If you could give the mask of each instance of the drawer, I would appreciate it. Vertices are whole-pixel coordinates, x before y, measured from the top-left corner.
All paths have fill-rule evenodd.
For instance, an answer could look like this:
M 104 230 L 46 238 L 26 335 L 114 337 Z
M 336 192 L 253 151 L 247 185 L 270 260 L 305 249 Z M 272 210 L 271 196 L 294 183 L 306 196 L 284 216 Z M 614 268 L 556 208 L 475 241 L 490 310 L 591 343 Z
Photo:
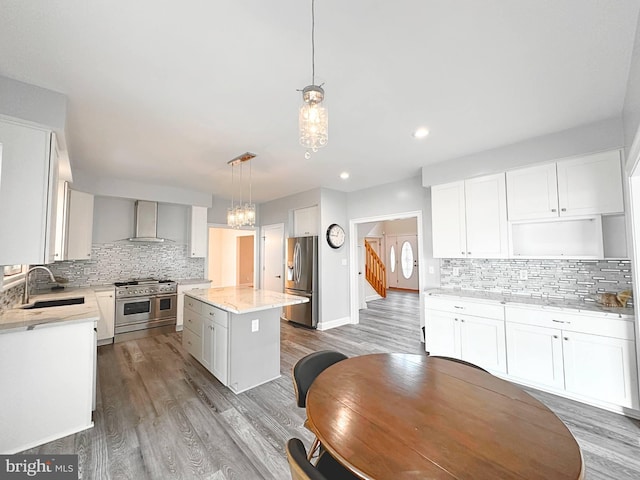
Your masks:
M 425 299 L 425 306 L 427 310 L 435 310 L 487 318 L 492 318 L 498 320 L 504 320 L 504 306 L 500 304 L 469 302 L 469 301 L 450 298 L 435 297 L 427 296 Z
M 202 307 L 204 306 L 203 302 L 200 301 L 193 298 L 189 296 L 185 295 L 185 302 L 184 300 L 185 307 L 197 313 L 202 313 Z
M 185 350 L 198 360 L 200 360 L 202 356 L 202 340 L 200 336 L 195 335 L 192 331 L 188 329 L 184 329 L 182 333 L 182 343 Z
M 203 322 L 202 320 L 202 316 L 195 312 L 189 309 L 185 309 L 183 322 L 184 328 L 190 330 L 200 338 L 202 334 L 202 326 Z
M 228 327 L 228 312 L 213 306 L 206 304 L 202 304 L 202 315 L 206 318 L 213 320 L 213 322 L 223 327 Z
M 539 309 L 512 307 L 505 307 L 506 319 L 509 322 L 559 329 L 566 331 L 591 334 L 627 340 L 635 340 L 635 334 L 633 322 L 629 321 L 604 317 L 600 317 L 593 315 L 584 315 Z

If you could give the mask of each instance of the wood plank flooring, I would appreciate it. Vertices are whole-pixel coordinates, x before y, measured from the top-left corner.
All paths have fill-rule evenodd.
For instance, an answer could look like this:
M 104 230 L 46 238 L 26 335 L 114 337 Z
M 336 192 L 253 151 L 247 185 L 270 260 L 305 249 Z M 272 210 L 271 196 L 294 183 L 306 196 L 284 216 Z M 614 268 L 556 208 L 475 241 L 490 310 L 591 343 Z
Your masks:
M 285 322 L 281 322 L 281 378 L 239 395 L 234 395 L 182 349 L 180 332 L 99 347 L 97 409 L 94 415 L 94 428 L 33 449 L 24 453 L 79 453 L 80 474 L 83 479 L 208 479 L 216 480 L 289 479 L 290 475 L 284 452 L 284 444 L 291 436 L 301 438 L 309 446 L 312 440 L 310 433 L 302 427 L 306 412 L 296 406 L 290 374 L 293 364 L 307 353 L 323 349 L 339 350 L 350 356 L 380 352 L 424 353 L 419 331 L 419 298 L 417 294 L 391 291 L 386 299 L 369 302 L 369 309 L 361 311 L 360 325 L 350 325 L 323 332 L 297 328 Z M 530 390 L 531 394 L 546 404 L 568 425 L 581 446 L 587 467 L 587 480 L 640 479 L 640 422 L 632 419 L 548 394 Z

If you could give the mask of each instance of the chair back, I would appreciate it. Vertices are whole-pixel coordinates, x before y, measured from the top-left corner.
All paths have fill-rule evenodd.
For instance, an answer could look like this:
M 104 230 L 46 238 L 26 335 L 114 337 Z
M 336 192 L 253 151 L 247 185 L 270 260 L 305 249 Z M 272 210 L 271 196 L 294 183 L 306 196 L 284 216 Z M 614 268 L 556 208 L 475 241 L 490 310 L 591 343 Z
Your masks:
M 290 468 L 292 477 L 292 480 L 328 480 L 314 465 L 309 462 L 305 448 L 301 440 L 296 438 L 291 438 L 286 444 L 286 453 Z
M 326 350 L 326 351 L 314 352 L 304 357 L 297 362 L 293 368 L 293 382 L 298 406 L 303 408 L 306 407 L 306 398 L 308 390 L 315 379 L 320 373 L 330 366 L 340 361 L 347 359 L 347 356 L 339 352 Z
M 484 369 L 475 364 L 457 358 L 444 356 L 430 355 L 429 358 L 437 358 L 450 361 L 461 364 L 480 370 L 484 372 L 489 373 Z

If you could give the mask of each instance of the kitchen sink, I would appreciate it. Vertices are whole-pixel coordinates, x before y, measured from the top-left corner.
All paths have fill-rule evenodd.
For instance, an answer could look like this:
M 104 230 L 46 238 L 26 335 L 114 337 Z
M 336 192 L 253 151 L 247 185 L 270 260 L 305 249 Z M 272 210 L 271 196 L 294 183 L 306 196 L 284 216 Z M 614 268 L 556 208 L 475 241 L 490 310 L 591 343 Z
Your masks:
M 46 308 L 60 306 L 76 305 L 85 303 L 84 297 L 71 297 L 73 298 L 68 298 L 52 300 L 45 300 L 37 301 L 32 304 L 27 304 L 20 308 L 24 309 L 33 309 Z

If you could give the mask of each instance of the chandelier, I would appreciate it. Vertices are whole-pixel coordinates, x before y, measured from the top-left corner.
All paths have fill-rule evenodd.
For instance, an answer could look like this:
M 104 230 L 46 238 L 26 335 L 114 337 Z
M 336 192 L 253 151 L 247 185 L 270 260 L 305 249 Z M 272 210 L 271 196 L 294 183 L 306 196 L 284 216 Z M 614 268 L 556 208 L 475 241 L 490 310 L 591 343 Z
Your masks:
M 311 37 L 312 51 L 312 84 L 307 86 L 302 90 L 302 94 L 304 103 L 300 108 L 299 115 L 299 134 L 300 144 L 307 149 L 305 156 L 306 160 L 311 157 L 311 152 L 315 153 L 320 148 L 325 146 L 328 141 L 328 111 L 322 104 L 324 97 L 324 91 L 322 87 L 315 84 L 315 0 L 312 0 L 312 33 Z
M 256 212 L 255 204 L 252 203 L 251 192 L 252 187 L 251 182 L 251 163 L 249 163 L 249 202 L 243 204 L 242 196 L 243 186 L 242 175 L 243 163 L 252 159 L 257 155 L 247 152 L 227 162 L 232 167 L 232 189 L 231 206 L 227 210 L 227 225 L 234 228 L 239 228 L 245 226 L 255 226 Z M 239 202 L 236 204 L 234 200 L 234 172 L 236 164 L 240 166 L 240 177 Z

